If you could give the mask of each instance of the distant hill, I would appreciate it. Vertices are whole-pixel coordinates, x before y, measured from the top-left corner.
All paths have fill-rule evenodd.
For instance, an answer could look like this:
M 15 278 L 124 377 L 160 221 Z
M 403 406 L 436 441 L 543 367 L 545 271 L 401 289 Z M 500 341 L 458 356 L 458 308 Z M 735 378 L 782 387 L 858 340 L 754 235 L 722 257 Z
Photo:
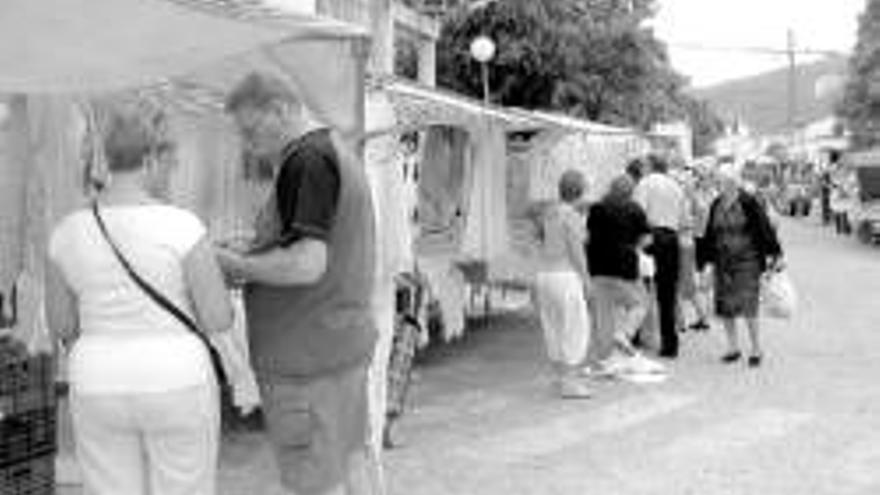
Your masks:
M 750 77 L 736 80 L 704 88 L 695 89 L 690 92 L 698 97 L 706 100 L 724 117 L 731 120 L 737 117 L 757 134 L 769 134 L 785 131 L 787 124 L 787 107 L 788 69 L 784 68 Z M 833 90 L 835 86 L 840 87 L 845 77 L 847 69 L 847 58 L 841 56 L 831 57 L 812 63 L 800 65 L 796 68 L 797 78 L 797 122 L 802 124 L 814 121 L 830 115 L 841 92 Z

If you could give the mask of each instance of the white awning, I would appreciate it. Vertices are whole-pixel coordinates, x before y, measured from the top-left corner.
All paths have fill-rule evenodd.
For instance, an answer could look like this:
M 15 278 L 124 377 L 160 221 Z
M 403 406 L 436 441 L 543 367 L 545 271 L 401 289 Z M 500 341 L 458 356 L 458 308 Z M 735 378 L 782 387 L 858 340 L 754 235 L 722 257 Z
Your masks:
M 513 112 L 506 108 L 493 105 L 486 105 L 480 101 L 442 89 L 425 86 L 414 82 L 394 81 L 382 85 L 394 107 L 398 126 L 402 128 L 415 128 L 436 125 L 445 125 L 465 127 L 475 126 L 488 119 L 509 130 L 532 126 L 534 123 L 525 112 Z M 369 129 L 370 134 L 383 132 L 383 129 Z
M 533 111 L 528 114 L 533 120 L 538 122 L 543 126 L 553 128 L 558 128 L 575 132 L 582 132 L 587 134 L 602 135 L 632 136 L 641 134 L 632 128 L 617 127 L 572 117 L 565 115 L 541 111 Z
M 0 92 L 25 93 L 93 92 L 149 85 L 203 68 L 219 60 L 242 54 L 264 45 L 275 44 L 285 40 L 366 37 L 367 33 L 358 27 L 304 13 L 282 12 L 258 0 L 3 0 L 0 4 Z

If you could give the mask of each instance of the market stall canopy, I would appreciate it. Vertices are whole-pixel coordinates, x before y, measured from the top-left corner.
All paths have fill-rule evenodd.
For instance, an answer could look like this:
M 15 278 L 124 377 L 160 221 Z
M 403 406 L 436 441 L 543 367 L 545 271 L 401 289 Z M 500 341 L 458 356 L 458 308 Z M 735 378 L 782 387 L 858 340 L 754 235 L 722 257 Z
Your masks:
M 599 123 L 576 118 L 565 115 L 541 111 L 532 111 L 527 113 L 530 121 L 536 125 L 531 129 L 537 130 L 542 129 L 553 129 L 574 132 L 579 132 L 596 135 L 619 136 L 633 136 L 639 133 L 631 128 L 617 127 Z M 517 110 L 517 112 L 526 112 L 521 110 Z
M 494 105 L 487 105 L 477 100 L 448 91 L 408 81 L 392 80 L 379 84 L 379 89 L 385 91 L 394 108 L 396 117 L 395 128 L 381 127 L 367 128 L 367 135 L 380 134 L 384 132 L 394 132 L 411 128 L 422 128 L 437 125 L 455 126 L 465 128 L 474 128 L 490 120 L 508 131 L 538 125 L 523 111 L 516 112 Z
M 281 12 L 255 0 L 4 0 L 0 5 L 0 91 L 26 93 L 67 92 L 88 92 L 146 85 L 168 77 L 187 73 L 223 58 L 246 52 L 260 46 L 293 39 L 337 38 L 367 35 L 359 28 L 305 13 Z
M 90 153 L 96 137 L 96 99 L 115 92 L 158 100 L 167 111 L 169 127 L 178 152 L 178 164 L 169 175 L 169 200 L 200 215 L 213 238 L 228 238 L 242 233 L 253 217 L 251 207 L 262 205 L 259 181 L 243 181 L 241 143 L 229 119 L 222 114 L 223 99 L 231 87 L 250 71 L 272 72 L 297 88 L 306 105 L 318 118 L 352 138 L 363 131 L 363 98 L 367 32 L 358 27 L 308 14 L 300 5 L 291 12 L 278 10 L 261 0 L 0 0 L 0 132 L 0 190 L 0 293 L 8 302 L 14 293 L 21 315 L 15 329 L 24 340 L 50 342 L 40 316 L 48 234 L 57 220 L 82 205 L 91 191 L 88 179 L 97 178 L 101 160 Z

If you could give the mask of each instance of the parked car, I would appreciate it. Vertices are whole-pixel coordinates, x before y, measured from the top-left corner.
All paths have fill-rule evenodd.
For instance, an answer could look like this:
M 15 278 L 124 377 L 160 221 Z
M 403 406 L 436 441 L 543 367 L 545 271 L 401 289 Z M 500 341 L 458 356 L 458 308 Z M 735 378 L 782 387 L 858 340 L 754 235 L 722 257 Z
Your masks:
M 880 239 L 880 149 L 853 153 L 846 157 L 848 166 L 853 168 L 857 182 L 857 193 L 855 199 L 855 204 L 852 209 L 851 223 L 858 238 L 862 241 L 868 243 L 877 243 Z

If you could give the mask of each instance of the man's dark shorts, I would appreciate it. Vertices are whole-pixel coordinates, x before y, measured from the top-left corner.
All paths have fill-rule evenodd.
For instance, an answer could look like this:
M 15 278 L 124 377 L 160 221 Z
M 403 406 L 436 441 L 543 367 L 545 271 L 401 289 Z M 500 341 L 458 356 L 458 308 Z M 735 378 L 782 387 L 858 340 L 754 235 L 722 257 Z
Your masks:
M 368 363 L 318 376 L 301 379 L 260 377 L 261 390 L 269 438 L 274 447 L 283 485 L 299 494 L 321 494 L 345 482 L 349 475 L 351 459 L 366 449 L 368 444 L 367 377 Z

